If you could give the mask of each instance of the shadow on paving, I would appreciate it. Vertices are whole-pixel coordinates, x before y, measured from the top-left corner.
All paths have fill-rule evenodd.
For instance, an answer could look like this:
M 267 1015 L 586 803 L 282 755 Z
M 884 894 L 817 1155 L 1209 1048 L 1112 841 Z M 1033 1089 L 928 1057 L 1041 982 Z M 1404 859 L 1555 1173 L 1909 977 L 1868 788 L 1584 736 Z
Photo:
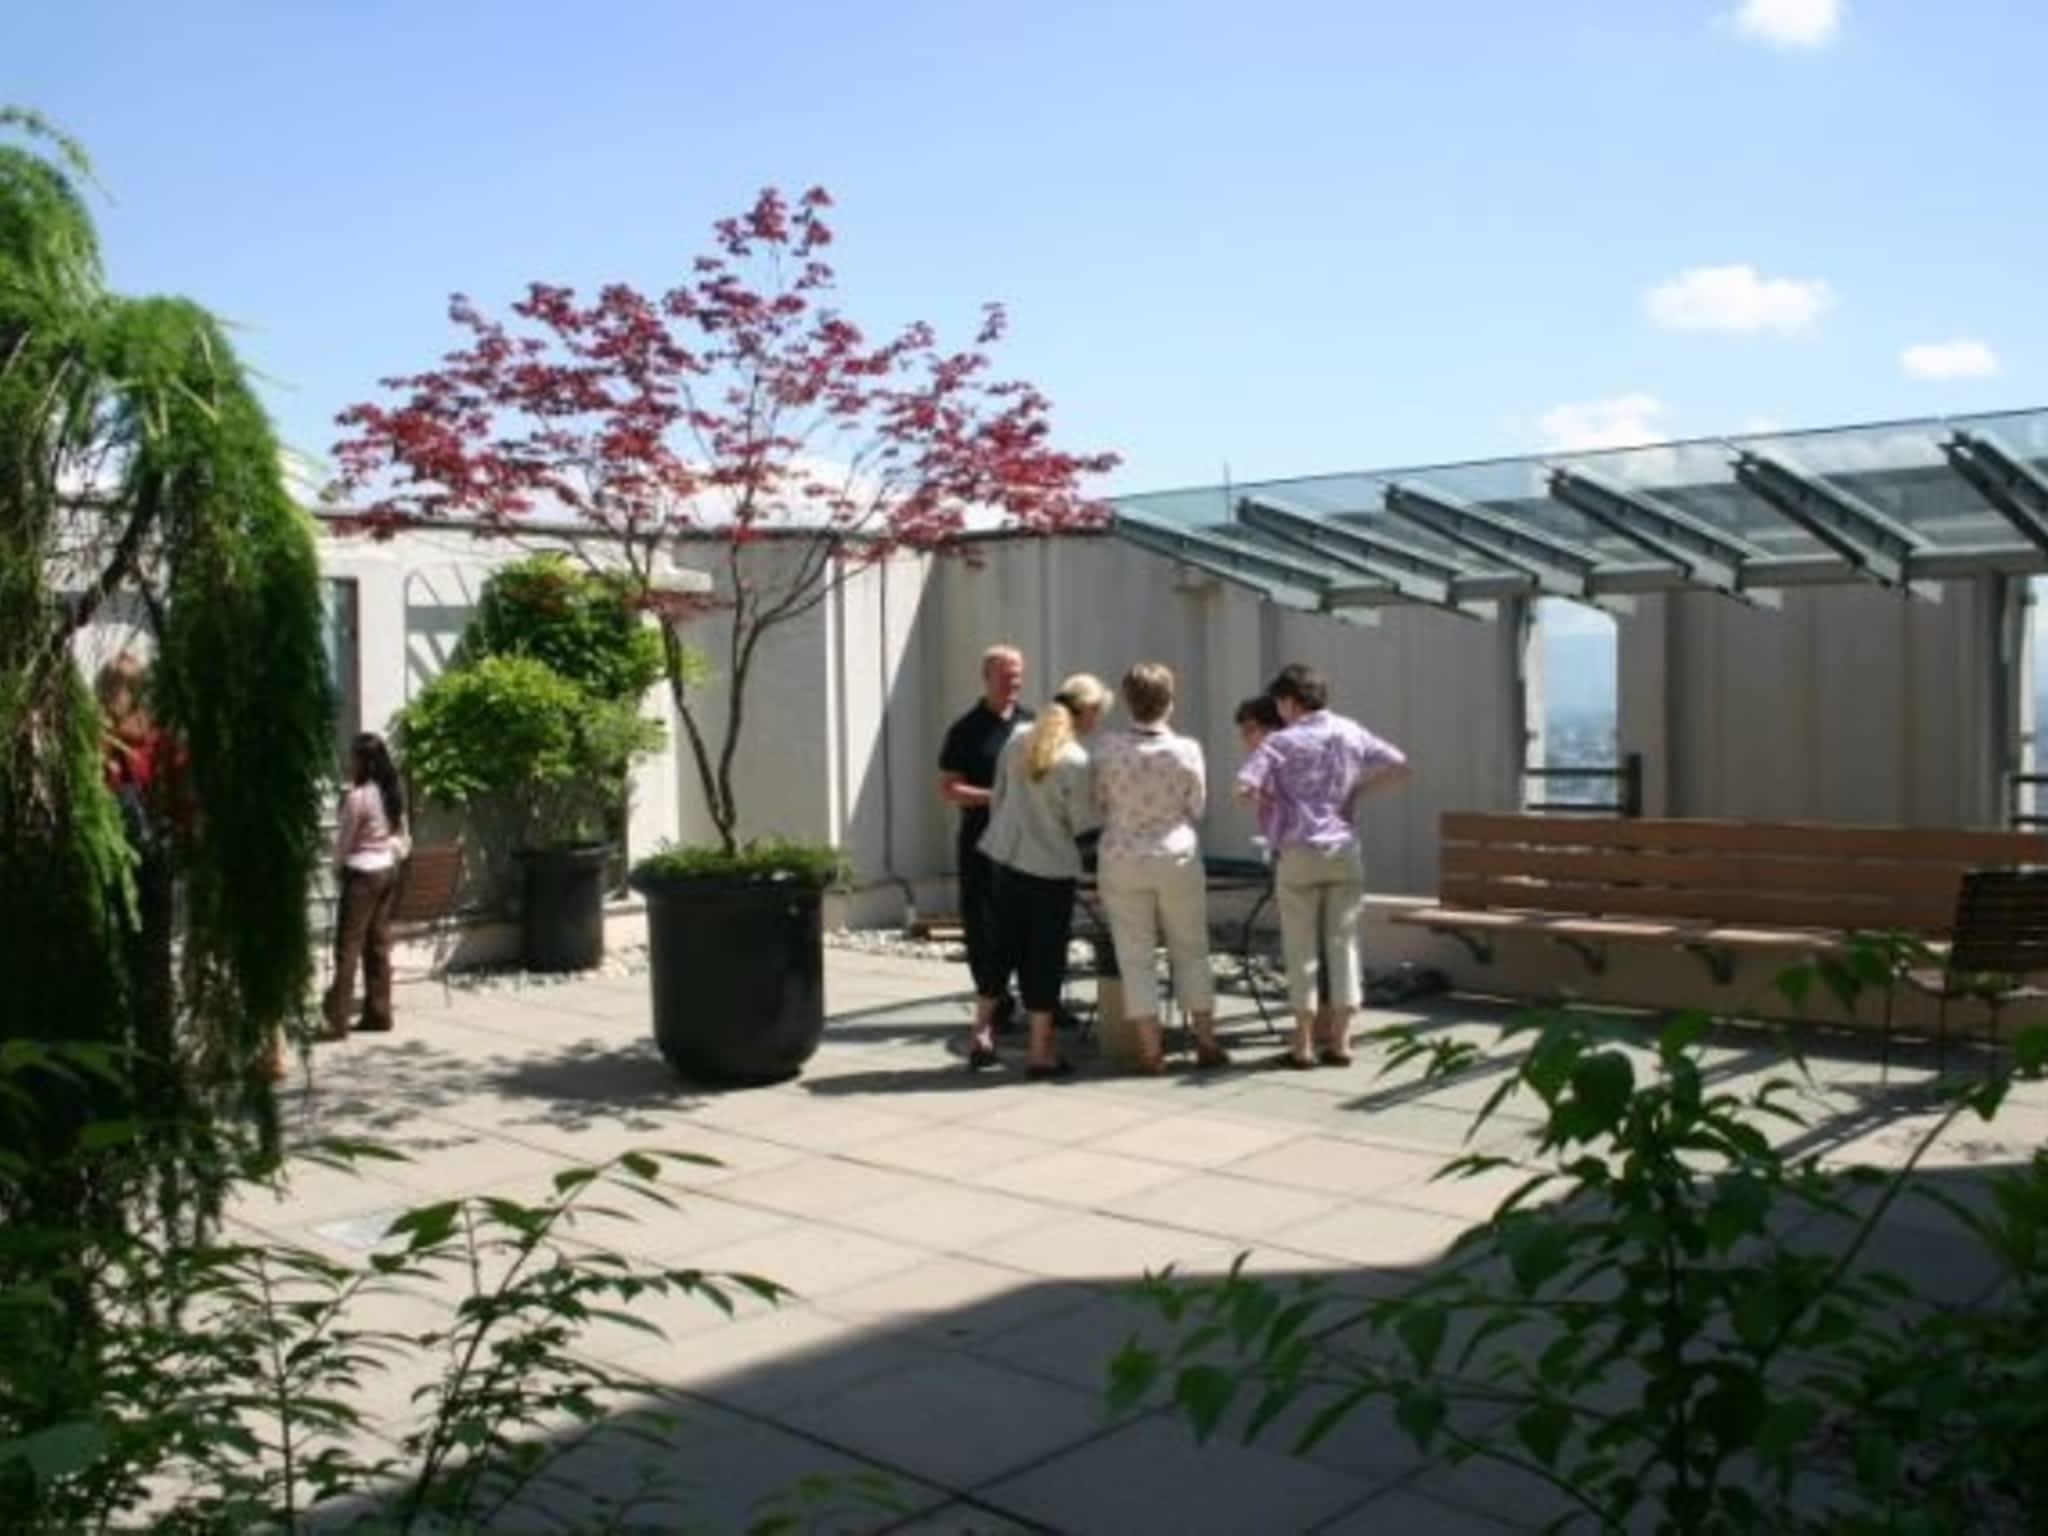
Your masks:
M 1106 1410 L 1107 1362 L 1129 1337 L 1167 1343 L 1165 1327 L 1119 1274 L 1088 1281 L 1040 1279 L 1019 1270 L 1014 1286 L 951 1304 L 939 1285 L 864 1309 L 834 1294 L 606 1354 L 607 1363 L 649 1382 L 649 1392 L 588 1433 L 569 1439 L 557 1482 L 492 1515 L 488 1530 L 537 1533 L 630 1501 L 615 1530 L 741 1532 L 764 1515 L 784 1509 L 801 1532 L 1066 1532 L 1081 1536 L 1187 1536 L 1258 1531 L 1495 1533 L 1537 1529 L 1569 1509 L 1563 1496 L 1536 1478 L 1495 1464 L 1427 1465 L 1382 1406 L 1363 1406 L 1306 1458 L 1284 1450 L 1330 1396 L 1308 1396 L 1252 1446 L 1241 1443 L 1246 1406 L 1234 1407 L 1223 1434 L 1199 1446 L 1181 1417 L 1158 1406 L 1117 1417 Z M 1996 1168 L 1988 1165 L 1923 1173 L 1880 1228 L 1863 1262 L 1906 1275 L 1939 1305 L 1981 1304 L 1996 1286 L 1997 1274 L 1921 1191 L 1966 1197 Z M 1319 1327 L 1318 1346 L 1333 1359 L 1381 1347 L 1341 1323 L 1362 1297 L 1385 1294 L 1434 1274 L 1441 1266 L 1334 1266 L 1327 1271 L 1261 1270 L 1258 1277 L 1284 1289 L 1313 1282 L 1336 1298 Z M 1830 1217 L 1786 1222 L 1783 1238 L 1819 1252 L 1839 1251 L 1844 1233 Z M 580 1058 L 561 1078 L 537 1068 L 529 1083 L 544 1088 L 614 1079 Z M 651 1409 L 676 1418 L 651 1432 L 633 1429 L 630 1415 Z M 1189 1252 L 1215 1249 L 1214 1236 L 1189 1231 Z M 322 1527 L 344 1529 L 352 1511 L 334 1509 Z M 1488 1427 L 1483 1412 L 1462 1421 L 1468 1431 Z M 661 1483 L 634 1500 L 649 1472 Z

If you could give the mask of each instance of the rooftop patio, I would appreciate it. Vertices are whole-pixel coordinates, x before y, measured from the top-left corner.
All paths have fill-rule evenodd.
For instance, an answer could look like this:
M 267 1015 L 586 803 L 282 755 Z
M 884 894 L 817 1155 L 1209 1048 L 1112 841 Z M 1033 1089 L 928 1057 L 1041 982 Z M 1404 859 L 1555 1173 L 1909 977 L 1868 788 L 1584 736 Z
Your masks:
M 683 1400 L 686 1421 L 661 1465 L 691 1486 L 671 1515 L 717 1530 L 742 1529 L 754 1504 L 809 1474 L 885 1473 L 901 1508 L 892 1513 L 840 1492 L 806 1529 L 948 1532 L 1501 1531 L 1536 1528 L 1560 1510 L 1556 1496 L 1531 1479 L 1481 1465 L 1428 1466 L 1384 1413 L 1361 1412 L 1306 1460 L 1284 1455 L 1285 1434 L 1248 1449 L 1227 1432 L 1203 1447 L 1168 1410 L 1114 1419 L 1104 1407 L 1108 1358 L 1149 1316 L 1116 1289 L 1164 1264 L 1217 1272 L 1243 1251 L 1264 1275 L 1322 1275 L 1347 1292 L 1378 1293 L 1429 1270 L 1462 1228 L 1484 1216 L 1519 1175 L 1432 1183 L 1513 1058 L 1495 1040 L 1502 1011 L 1445 998 L 1420 1014 L 1371 1013 L 1366 1028 L 1410 1018 L 1489 1046 L 1474 1075 L 1431 1091 L 1380 1073 L 1384 1057 L 1364 1047 L 1352 1068 L 1299 1074 L 1260 1070 L 1261 1034 L 1244 998 L 1225 998 L 1239 1069 L 1145 1080 L 1091 1070 L 1069 1085 L 1026 1085 L 1019 1070 L 970 1078 L 951 1051 L 968 1010 L 957 965 L 837 950 L 828 953 L 831 1021 L 822 1050 L 799 1081 L 748 1093 L 700 1094 L 675 1081 L 652 1050 L 645 977 L 405 987 L 398 1033 L 321 1049 L 290 1114 L 296 1134 L 372 1136 L 414 1160 L 356 1174 L 305 1167 L 284 1200 L 246 1193 L 234 1223 L 359 1260 L 400 1210 L 429 1199 L 488 1192 L 536 1196 L 555 1170 L 641 1146 L 714 1155 L 722 1166 L 683 1170 L 681 1208 L 578 1233 L 643 1258 L 766 1275 L 799 1293 L 780 1308 L 748 1303 L 735 1320 L 680 1302 L 660 1319 L 668 1341 L 600 1324 L 586 1348 Z M 1830 1158 L 1896 1165 L 1926 1121 L 1927 1066 L 1895 1059 L 1886 1082 L 1863 1045 L 1816 1040 L 1795 1145 Z M 1992 1277 L 1932 1207 L 1903 1200 L 1870 1253 L 1937 1299 L 1971 1300 Z M 1922 1166 L 1951 1189 L 1981 1170 L 2020 1161 L 2048 1135 L 2048 1090 L 2035 1084 L 1989 1126 L 1972 1122 Z M 1733 1030 L 1708 1050 L 1715 1087 L 1740 1088 L 1783 1064 L 1768 1036 Z M 1510 1103 L 1477 1144 L 1512 1156 L 1528 1152 L 1534 1125 Z M 367 1325 L 427 1327 L 424 1298 Z M 394 1417 L 418 1378 L 400 1371 L 383 1386 Z

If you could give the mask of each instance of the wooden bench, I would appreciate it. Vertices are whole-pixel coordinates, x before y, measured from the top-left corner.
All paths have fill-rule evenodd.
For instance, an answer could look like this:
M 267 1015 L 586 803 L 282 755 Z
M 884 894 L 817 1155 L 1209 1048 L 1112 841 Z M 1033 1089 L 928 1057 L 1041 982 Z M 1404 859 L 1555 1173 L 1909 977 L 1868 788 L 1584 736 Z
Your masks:
M 1482 963 L 1490 963 L 1501 935 L 1531 935 L 1570 948 L 1597 975 L 1612 944 L 1652 944 L 1678 948 L 1699 957 L 1716 983 L 1731 982 L 1740 955 L 1759 952 L 1787 962 L 1837 949 L 1850 933 L 1901 931 L 1937 940 L 1953 933 L 1964 873 L 1978 867 L 2048 864 L 2048 836 L 2027 832 L 1724 821 L 1554 817 L 1520 814 L 1448 813 L 1443 815 L 1439 903 L 1394 918 L 1456 938 Z
M 390 920 L 395 941 L 424 935 L 438 948 L 459 915 L 465 865 L 462 846 L 456 841 L 415 847 L 400 868 Z M 320 946 L 323 972 L 331 968 L 333 929 L 338 916 L 338 897 L 332 867 L 322 865 L 315 898 L 323 911 L 315 931 L 323 941 Z M 445 957 L 436 954 L 431 961 L 427 977 L 439 977 L 447 987 Z
M 395 939 L 425 935 L 438 949 L 458 913 L 464 870 L 463 848 L 457 841 L 415 847 L 401 867 L 391 915 Z M 447 957 L 436 953 L 430 963 L 429 976 L 439 977 L 447 990 Z

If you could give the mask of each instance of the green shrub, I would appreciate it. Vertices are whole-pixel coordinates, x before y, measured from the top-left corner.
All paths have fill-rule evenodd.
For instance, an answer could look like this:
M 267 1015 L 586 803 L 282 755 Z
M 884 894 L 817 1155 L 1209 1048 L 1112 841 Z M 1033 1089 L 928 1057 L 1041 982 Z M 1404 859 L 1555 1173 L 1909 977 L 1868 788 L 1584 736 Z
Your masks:
M 787 840 L 763 840 L 744 844 L 730 852 L 707 846 L 667 847 L 634 865 L 635 879 L 689 878 L 758 881 L 782 880 L 823 890 L 844 883 L 850 871 L 839 849 Z
M 527 656 L 545 663 L 561 676 L 599 699 L 636 704 L 665 675 L 661 636 L 632 601 L 633 585 L 627 576 L 592 571 L 559 553 L 539 553 L 496 570 L 484 585 L 477 610 L 458 648 L 452 665 L 460 668 L 496 656 Z
M 640 717 L 631 703 L 598 700 L 533 656 L 499 655 L 446 670 L 427 684 L 397 718 L 396 743 L 407 774 L 426 800 L 461 808 L 496 796 L 513 808 L 519 836 L 528 847 L 596 839 L 602 835 L 606 813 L 618 802 L 631 761 L 659 748 L 664 737 L 659 723 Z

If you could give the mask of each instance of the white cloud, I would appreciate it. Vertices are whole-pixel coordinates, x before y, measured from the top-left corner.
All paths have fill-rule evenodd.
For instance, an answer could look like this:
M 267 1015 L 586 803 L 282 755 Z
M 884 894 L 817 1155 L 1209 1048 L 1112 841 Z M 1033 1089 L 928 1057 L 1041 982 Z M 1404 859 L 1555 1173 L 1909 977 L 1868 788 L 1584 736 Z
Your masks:
M 1666 329 L 1751 334 L 1766 331 L 1787 333 L 1807 330 L 1835 301 L 1834 291 L 1826 280 L 1763 276 L 1750 264 L 1691 267 L 1648 290 L 1643 299 L 1646 312 L 1654 323 Z
M 1941 381 L 1988 378 L 1996 375 L 2002 366 L 1994 350 L 1981 340 L 1962 338 L 1944 342 L 1909 345 L 1899 353 L 1901 371 L 1914 379 Z
M 1831 41 L 1839 31 L 1846 11 L 1846 0 L 1744 0 L 1732 18 L 1739 34 L 1777 47 L 1798 48 L 1820 47 Z
M 1591 401 L 1559 404 L 1544 412 L 1537 422 L 1547 451 L 1583 451 L 1637 446 L 1665 441 L 1667 434 L 1661 424 L 1667 407 L 1652 394 L 1637 392 Z

